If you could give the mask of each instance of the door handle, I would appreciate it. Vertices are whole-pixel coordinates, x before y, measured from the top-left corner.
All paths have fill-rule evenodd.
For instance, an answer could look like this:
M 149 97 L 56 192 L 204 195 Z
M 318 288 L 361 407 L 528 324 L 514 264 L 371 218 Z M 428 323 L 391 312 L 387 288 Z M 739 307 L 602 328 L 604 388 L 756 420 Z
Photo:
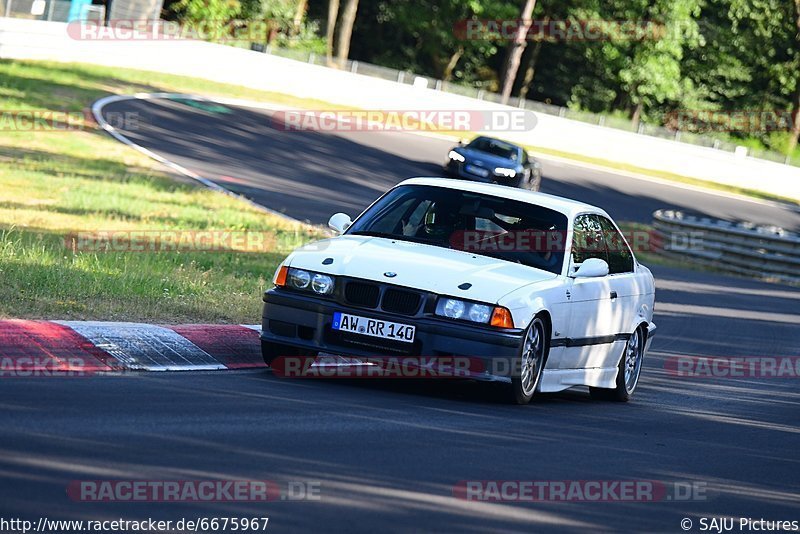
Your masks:
M 618 296 L 617 292 L 615 291 L 611 291 L 610 294 L 610 298 L 613 300 L 617 298 Z

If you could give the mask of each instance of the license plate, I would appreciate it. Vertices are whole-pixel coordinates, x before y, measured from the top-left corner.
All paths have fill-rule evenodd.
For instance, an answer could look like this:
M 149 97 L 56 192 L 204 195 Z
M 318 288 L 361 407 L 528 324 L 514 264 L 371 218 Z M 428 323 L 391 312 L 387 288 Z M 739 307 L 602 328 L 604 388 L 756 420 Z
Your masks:
M 465 166 L 466 171 L 475 175 L 483 177 L 487 177 L 489 173 L 488 170 L 473 166 L 474 165 L 469 165 L 469 164 Z
M 367 318 L 339 312 L 335 312 L 333 318 L 332 329 L 347 332 L 373 337 L 411 343 L 414 341 L 415 333 L 415 326 L 375 319 Z

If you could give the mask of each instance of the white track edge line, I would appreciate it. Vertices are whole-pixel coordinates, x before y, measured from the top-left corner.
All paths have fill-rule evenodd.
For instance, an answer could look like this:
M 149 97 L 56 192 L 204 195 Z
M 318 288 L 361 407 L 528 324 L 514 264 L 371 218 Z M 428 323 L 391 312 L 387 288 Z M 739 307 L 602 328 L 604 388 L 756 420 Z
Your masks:
M 265 110 L 285 110 L 294 108 L 271 103 L 224 97 L 207 97 L 192 94 L 164 92 L 160 93 L 137 93 L 133 95 L 114 95 L 98 100 L 91 109 L 102 128 L 115 138 L 175 170 L 212 188 L 240 198 L 264 211 L 280 216 L 297 223 L 308 224 L 256 203 L 198 175 L 132 142 L 120 134 L 101 117 L 99 112 L 95 111 L 95 107 L 102 102 L 98 110 L 108 103 L 132 99 L 168 99 L 177 97 L 192 100 L 216 102 L 225 105 Z M 800 206 L 790 203 L 757 198 L 735 193 L 722 191 L 698 185 L 688 184 L 606 166 L 530 150 L 534 154 L 541 159 L 568 164 L 577 167 L 606 173 L 715 196 L 785 209 L 800 213 Z M 462 137 L 428 132 L 407 131 L 402 133 L 456 142 Z
M 129 100 L 142 100 L 165 99 L 178 97 L 190 100 L 198 100 L 215 101 L 201 96 L 177 93 L 138 93 L 134 95 L 114 95 L 102 98 L 92 104 L 92 114 L 100 127 L 115 139 L 136 150 L 148 157 L 189 178 L 212 190 L 223 193 L 244 201 L 259 210 L 280 217 L 297 224 L 308 225 L 309 223 L 292 217 L 262 205 L 244 196 L 234 192 L 178 164 L 135 143 L 120 133 L 103 118 L 102 111 L 105 106 L 117 102 Z

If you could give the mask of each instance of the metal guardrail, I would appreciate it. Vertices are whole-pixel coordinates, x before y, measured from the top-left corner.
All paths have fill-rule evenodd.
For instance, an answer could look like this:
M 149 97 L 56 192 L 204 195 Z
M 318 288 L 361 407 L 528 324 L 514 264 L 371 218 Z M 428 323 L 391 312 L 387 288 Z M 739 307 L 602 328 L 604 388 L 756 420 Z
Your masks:
M 749 223 L 739 223 L 687 215 L 679 211 L 659 210 L 653 214 L 656 237 L 654 244 L 657 251 L 690 259 L 723 271 L 793 284 L 800 284 L 800 235 L 775 226 L 762 226 Z

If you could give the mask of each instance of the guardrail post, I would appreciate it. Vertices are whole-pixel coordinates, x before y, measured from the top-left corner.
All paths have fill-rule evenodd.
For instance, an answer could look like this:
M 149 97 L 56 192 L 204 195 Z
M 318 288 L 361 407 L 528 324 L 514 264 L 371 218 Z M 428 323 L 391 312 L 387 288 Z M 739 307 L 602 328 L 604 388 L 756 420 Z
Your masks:
M 355 60 L 351 62 L 351 67 L 350 72 L 353 73 L 357 73 L 358 65 L 358 61 L 355 61 Z

